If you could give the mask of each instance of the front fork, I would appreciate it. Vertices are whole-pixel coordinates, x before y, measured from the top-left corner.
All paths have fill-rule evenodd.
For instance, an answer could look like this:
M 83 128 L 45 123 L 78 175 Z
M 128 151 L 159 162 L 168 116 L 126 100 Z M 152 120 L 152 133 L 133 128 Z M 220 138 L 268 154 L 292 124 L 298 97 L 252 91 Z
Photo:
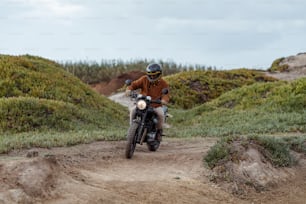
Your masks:
M 140 122 L 140 126 L 138 130 L 137 138 L 136 142 L 137 140 L 137 143 L 142 144 L 145 138 L 145 136 L 147 132 L 146 130 L 148 129 L 144 128 L 145 122 L 147 116 L 147 112 L 145 112 Z

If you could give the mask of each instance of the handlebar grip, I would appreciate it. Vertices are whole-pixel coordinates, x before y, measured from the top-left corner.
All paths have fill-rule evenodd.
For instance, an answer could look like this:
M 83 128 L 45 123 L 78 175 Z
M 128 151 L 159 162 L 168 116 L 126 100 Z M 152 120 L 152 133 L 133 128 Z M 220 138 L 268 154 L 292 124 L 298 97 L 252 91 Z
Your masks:
M 160 104 L 162 103 L 160 99 L 156 99 L 158 100 L 153 100 L 150 102 Z

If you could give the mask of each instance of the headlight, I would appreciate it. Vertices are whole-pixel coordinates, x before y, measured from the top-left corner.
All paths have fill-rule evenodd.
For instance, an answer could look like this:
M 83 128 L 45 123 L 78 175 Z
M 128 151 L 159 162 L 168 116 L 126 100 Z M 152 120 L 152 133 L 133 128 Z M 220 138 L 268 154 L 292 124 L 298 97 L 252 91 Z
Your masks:
M 136 105 L 138 109 L 143 110 L 145 109 L 147 105 L 145 101 L 144 100 L 140 100 L 136 103 L 138 104 Z

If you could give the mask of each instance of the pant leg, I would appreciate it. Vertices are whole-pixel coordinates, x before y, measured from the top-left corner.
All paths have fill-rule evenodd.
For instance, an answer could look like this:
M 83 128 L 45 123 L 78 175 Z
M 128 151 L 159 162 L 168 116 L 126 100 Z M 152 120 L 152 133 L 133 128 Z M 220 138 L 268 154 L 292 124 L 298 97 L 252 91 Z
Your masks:
M 158 120 L 157 129 L 161 129 L 163 128 L 164 120 L 164 111 L 162 107 L 156 107 L 158 108 L 154 108 L 154 110 L 158 117 Z

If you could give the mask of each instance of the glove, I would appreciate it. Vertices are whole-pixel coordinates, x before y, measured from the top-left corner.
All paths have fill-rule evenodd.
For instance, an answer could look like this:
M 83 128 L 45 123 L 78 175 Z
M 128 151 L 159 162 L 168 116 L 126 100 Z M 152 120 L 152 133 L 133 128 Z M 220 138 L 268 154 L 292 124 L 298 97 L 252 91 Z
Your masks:
M 131 93 L 131 90 L 127 89 L 126 88 L 125 94 L 128 98 L 129 97 Z
M 156 102 L 154 103 L 161 104 L 161 100 L 159 99 L 158 99 L 154 101 Z
M 167 101 L 163 100 L 161 100 L 161 104 L 166 105 L 167 103 Z

